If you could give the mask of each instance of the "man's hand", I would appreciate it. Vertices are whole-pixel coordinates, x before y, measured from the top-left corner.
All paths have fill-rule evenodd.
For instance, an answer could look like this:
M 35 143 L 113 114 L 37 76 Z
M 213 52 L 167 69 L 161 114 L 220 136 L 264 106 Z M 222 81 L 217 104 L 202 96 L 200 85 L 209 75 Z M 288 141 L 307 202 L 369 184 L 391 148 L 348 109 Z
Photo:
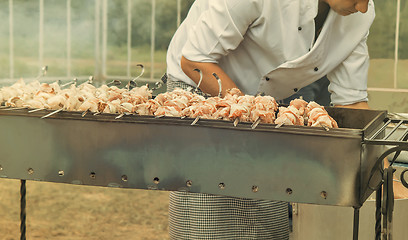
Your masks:
M 335 105 L 335 107 L 351 108 L 358 109 L 369 109 L 368 103 L 366 102 L 358 102 L 353 104 L 347 105 Z

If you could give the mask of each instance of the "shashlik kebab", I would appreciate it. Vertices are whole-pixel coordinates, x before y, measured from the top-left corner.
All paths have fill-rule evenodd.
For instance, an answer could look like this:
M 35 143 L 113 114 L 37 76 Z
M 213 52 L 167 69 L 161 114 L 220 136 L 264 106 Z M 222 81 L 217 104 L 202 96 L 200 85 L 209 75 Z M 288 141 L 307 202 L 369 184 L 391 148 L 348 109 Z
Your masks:
M 22 79 L 14 84 L 0 89 L 0 102 L 4 102 L 5 106 L 16 108 L 29 108 L 34 110 L 47 109 L 59 111 L 76 111 L 83 112 L 83 116 L 88 112 L 98 113 L 125 114 L 151 115 L 158 117 L 167 116 L 200 119 L 219 119 L 233 121 L 235 126 L 239 122 L 252 122 L 254 127 L 260 123 L 277 124 L 277 128 L 283 125 L 293 125 L 332 128 L 338 128 L 337 123 L 327 112 L 324 107 L 314 102 L 307 102 L 301 99 L 292 100 L 288 107 L 279 106 L 272 96 L 261 96 L 243 95 L 239 89 L 229 89 L 224 97 L 205 97 L 190 91 L 179 89 L 169 92 L 161 93 L 153 98 L 152 91 L 148 86 L 119 88 L 115 86 L 103 85 L 97 88 L 88 81 L 76 87 L 76 81 L 65 88 L 57 82 L 49 84 L 36 81 L 26 84 Z

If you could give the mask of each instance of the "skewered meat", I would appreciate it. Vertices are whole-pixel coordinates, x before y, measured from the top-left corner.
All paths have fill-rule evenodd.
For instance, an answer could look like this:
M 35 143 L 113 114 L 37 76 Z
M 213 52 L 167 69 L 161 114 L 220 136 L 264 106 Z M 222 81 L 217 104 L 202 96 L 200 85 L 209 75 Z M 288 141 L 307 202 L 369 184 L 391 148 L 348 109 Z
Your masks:
M 290 125 L 295 125 L 304 126 L 304 118 L 300 115 L 300 111 L 295 107 L 294 106 L 293 106 L 286 107 L 279 107 L 279 111 L 277 119 L 276 118 L 275 123 L 279 125 L 279 124 Z
M 291 101 L 289 105 L 294 107 L 299 110 L 299 114 L 302 116 L 304 116 L 306 108 L 308 104 L 307 102 L 302 99 L 295 99 Z
M 322 105 L 320 105 L 315 102 L 310 102 L 306 108 L 305 114 L 307 114 L 307 125 L 310 126 L 317 127 L 322 126 L 320 127 L 334 128 L 338 128 L 337 122 L 331 117 L 329 115 Z
M 275 123 L 275 113 L 278 109 L 278 105 L 276 101 L 273 97 L 269 96 L 256 96 L 254 100 L 254 104 L 252 105 L 251 110 L 250 120 L 253 122 L 260 120 L 260 122 L 264 123 L 268 123 L 272 124 Z
M 0 100 L 10 107 L 23 107 L 45 109 L 74 111 L 88 112 L 119 114 L 122 116 L 126 113 L 132 113 L 142 115 L 181 117 L 189 117 L 197 120 L 201 118 L 230 120 L 234 121 L 234 126 L 240 122 L 253 122 L 253 129 L 260 123 L 295 125 L 300 125 L 332 127 L 338 127 L 336 122 L 327 113 L 323 107 L 314 102 L 308 103 L 301 99 L 294 99 L 287 108 L 279 106 L 279 112 L 276 119 L 276 113 L 278 109 L 278 104 L 272 96 L 259 96 L 243 95 L 239 89 L 230 89 L 226 91 L 225 97 L 212 97 L 206 98 L 195 93 L 178 88 L 173 91 L 159 94 L 153 100 L 152 92 L 147 86 L 135 87 L 130 90 L 113 86 L 102 85 L 99 89 L 87 82 L 76 87 L 76 82 L 71 84 L 68 88 L 63 88 L 56 82 L 49 84 L 35 81 L 26 85 L 22 79 L 11 86 L 0 88 Z

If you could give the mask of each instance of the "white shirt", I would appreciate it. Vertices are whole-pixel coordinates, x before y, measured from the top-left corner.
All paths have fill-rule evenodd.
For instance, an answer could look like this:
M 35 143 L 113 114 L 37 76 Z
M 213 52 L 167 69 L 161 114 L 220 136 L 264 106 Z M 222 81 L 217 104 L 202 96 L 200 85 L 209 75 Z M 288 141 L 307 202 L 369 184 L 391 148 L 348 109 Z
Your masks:
M 330 10 L 318 39 L 315 42 L 315 25 L 314 20 L 318 10 L 318 0 L 196 0 L 192 6 L 186 19 L 180 26 L 170 43 L 167 56 L 167 73 L 169 77 L 192 85 L 196 85 L 180 68 L 181 55 L 192 61 L 217 63 L 230 77 L 244 93 L 253 95 L 260 92 L 270 95 L 278 99 L 283 99 L 293 94 L 299 89 L 327 75 L 330 81 L 329 90 L 331 94 L 332 103 L 343 105 L 367 100 L 367 76 L 369 64 L 369 59 L 366 41 L 369 29 L 375 17 L 374 3 L 370 0 L 368 10 L 365 14 L 355 13 L 348 16 L 342 16 Z

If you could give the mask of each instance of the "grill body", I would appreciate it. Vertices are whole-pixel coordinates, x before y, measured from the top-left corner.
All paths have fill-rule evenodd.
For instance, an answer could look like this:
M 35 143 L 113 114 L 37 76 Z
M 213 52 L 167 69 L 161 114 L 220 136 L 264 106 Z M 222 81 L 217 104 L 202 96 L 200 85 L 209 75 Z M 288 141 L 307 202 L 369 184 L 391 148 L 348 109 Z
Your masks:
M 329 112 L 338 122 L 342 128 L 327 131 L 323 128 L 288 126 L 277 128 L 273 125 L 260 124 L 256 129 L 252 129 L 250 123 L 240 123 L 235 128 L 231 122 L 212 120 L 201 120 L 192 126 L 193 119 L 157 118 L 146 116 L 125 116 L 116 120 L 114 115 L 104 114 L 96 116 L 89 114 L 82 118 L 81 113 L 69 112 L 61 112 L 45 119 L 39 118 L 50 112 L 46 110 L 28 114 L 28 110 L 0 110 L 0 176 L 6 178 L 21 179 L 100 186 L 163 190 L 178 190 L 256 199 L 265 199 L 314 204 L 360 207 L 373 191 L 367 186 L 376 184 L 372 177 L 376 171 L 377 159 L 383 150 L 383 145 L 364 145 L 364 138 L 371 135 L 382 126 L 387 113 L 382 111 L 328 108 Z

